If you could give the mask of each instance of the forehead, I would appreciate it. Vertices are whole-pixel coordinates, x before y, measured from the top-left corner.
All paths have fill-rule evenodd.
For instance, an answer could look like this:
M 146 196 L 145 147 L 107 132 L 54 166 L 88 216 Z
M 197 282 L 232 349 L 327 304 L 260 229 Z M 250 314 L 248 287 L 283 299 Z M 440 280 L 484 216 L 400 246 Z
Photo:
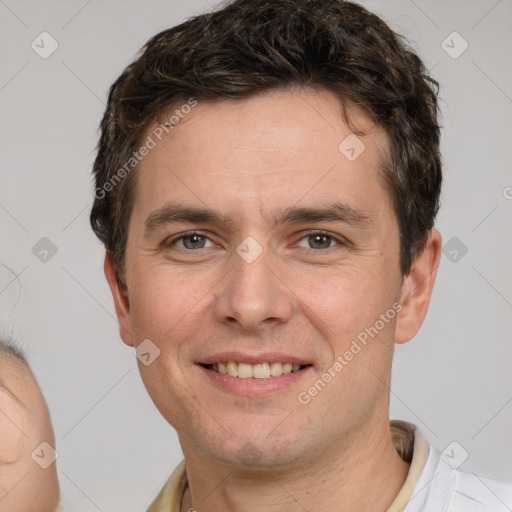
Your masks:
M 161 203 L 179 199 L 207 205 L 213 201 L 248 210 L 264 211 L 267 204 L 279 202 L 296 203 L 300 201 L 305 205 L 310 201 L 317 203 L 319 198 L 329 195 L 332 200 L 354 198 L 362 199 L 371 191 L 383 200 L 381 174 L 387 148 L 387 138 L 383 129 L 374 125 L 359 106 L 346 106 L 351 123 L 350 127 L 344 122 L 342 112 L 343 105 L 337 96 L 326 90 L 292 89 L 270 90 L 242 100 L 199 101 L 193 109 L 175 105 L 164 119 L 172 117 L 174 126 L 163 133 L 157 122 L 147 130 L 144 139 L 151 138 L 155 146 L 140 163 L 137 169 L 135 203 Z M 352 131 L 353 125 L 365 135 L 356 138 Z

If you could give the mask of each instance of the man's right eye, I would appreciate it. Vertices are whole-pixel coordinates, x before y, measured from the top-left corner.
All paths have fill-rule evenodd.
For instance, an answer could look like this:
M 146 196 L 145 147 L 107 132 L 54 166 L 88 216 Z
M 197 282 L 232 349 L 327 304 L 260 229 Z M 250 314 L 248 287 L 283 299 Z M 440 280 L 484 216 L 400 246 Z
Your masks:
M 181 249 L 186 250 L 202 249 L 207 248 L 204 244 L 208 241 L 213 244 L 209 238 L 203 233 L 194 231 L 179 235 L 169 238 L 164 242 L 164 246 L 167 248 L 174 246 L 176 246 Z M 181 242 L 181 246 L 179 245 Z

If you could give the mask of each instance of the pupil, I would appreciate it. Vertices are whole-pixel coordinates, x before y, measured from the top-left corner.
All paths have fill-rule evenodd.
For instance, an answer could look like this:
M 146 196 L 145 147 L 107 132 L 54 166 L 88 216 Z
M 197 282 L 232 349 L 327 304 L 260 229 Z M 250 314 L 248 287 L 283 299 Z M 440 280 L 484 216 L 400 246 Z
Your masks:
M 323 247 L 329 247 L 329 237 L 328 237 L 325 235 L 312 235 L 313 240 L 313 244 L 317 244 L 315 243 L 319 242 L 319 245 Z M 324 243 L 320 242 L 318 241 L 322 239 L 324 240 Z
M 204 243 L 203 237 L 200 235 L 190 235 L 184 239 L 184 243 L 187 248 L 197 248 L 196 244 L 201 244 L 202 241 Z M 194 247 L 190 247 L 191 244 Z M 186 243 L 189 242 L 191 243 Z

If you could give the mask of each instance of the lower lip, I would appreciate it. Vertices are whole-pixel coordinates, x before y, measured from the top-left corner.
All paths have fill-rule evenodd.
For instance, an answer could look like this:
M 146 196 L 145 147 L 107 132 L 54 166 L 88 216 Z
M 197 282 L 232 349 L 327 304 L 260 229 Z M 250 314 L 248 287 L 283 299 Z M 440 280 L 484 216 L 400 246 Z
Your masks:
M 222 374 L 213 370 L 210 370 L 200 365 L 197 365 L 202 372 L 207 377 L 217 386 L 224 390 L 237 395 L 244 396 L 262 396 L 271 394 L 279 391 L 296 383 L 312 370 L 312 365 L 301 370 L 276 377 L 271 377 L 263 379 L 251 378 L 240 378 Z

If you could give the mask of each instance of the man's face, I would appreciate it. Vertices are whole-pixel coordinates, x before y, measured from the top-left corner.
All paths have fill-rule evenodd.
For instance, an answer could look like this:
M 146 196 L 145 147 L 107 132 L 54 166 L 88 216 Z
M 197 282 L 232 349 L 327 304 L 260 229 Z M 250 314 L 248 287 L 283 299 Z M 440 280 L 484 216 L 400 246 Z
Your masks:
M 356 108 L 350 109 L 351 120 L 368 135 L 358 137 L 365 147 L 355 146 L 353 138 L 338 147 L 352 132 L 342 120 L 340 102 L 331 92 L 281 90 L 238 101 L 200 102 L 139 164 L 126 252 L 127 302 L 117 299 L 122 337 L 127 344 L 146 342 L 150 359 L 159 349 L 160 355 L 149 365 L 139 364 L 143 381 L 160 412 L 177 429 L 185 455 L 194 447 L 205 455 L 230 463 L 282 467 L 324 456 L 334 443 L 364 435 L 388 415 L 389 378 L 396 326 L 392 308 L 400 300 L 403 280 L 400 271 L 398 225 L 380 174 L 387 138 Z M 307 366 L 291 374 L 248 379 L 223 375 L 208 365 L 231 362 L 278 363 L 268 367 L 278 373 L 288 362 Z M 190 217 L 182 221 L 170 209 L 177 207 L 214 210 L 225 222 Z M 230 368 L 264 377 L 269 373 L 265 364 L 254 368 L 245 364 Z M 315 393 L 307 391 L 330 369 L 331 379 Z M 339 216 L 305 215 L 309 209 L 335 211 Z M 189 231 L 200 233 L 184 238 L 178 238 Z

